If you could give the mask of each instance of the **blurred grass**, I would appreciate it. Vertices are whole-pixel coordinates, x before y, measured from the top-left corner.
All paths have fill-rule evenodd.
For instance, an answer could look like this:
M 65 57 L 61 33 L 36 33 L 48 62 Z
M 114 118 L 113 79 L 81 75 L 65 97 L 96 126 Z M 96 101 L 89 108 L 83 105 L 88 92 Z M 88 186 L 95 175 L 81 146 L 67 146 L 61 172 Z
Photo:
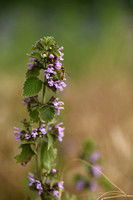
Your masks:
M 99 143 L 99 148 L 109 163 L 105 168 L 107 174 L 115 180 L 129 192 L 132 191 L 132 162 L 128 163 L 132 156 L 130 141 L 133 145 L 133 139 L 131 134 L 133 129 L 132 124 L 132 117 L 133 95 L 132 91 L 133 55 L 132 57 L 133 48 L 132 7 L 128 7 L 125 1 L 92 1 L 79 2 L 63 2 L 45 1 L 35 2 L 32 4 L 28 2 L 18 3 L 13 3 L 1 8 L 0 17 L 0 24 L 1 28 L 0 35 L 0 81 L 1 79 L 0 92 L 1 99 L 0 104 L 1 111 L 0 122 L 1 130 L 0 153 L 0 161 L 2 164 L 0 168 L 0 188 L 0 192 L 2 200 L 13 199 L 25 199 L 28 192 L 23 186 L 28 168 L 24 168 L 16 164 L 13 158 L 17 153 L 17 145 L 12 134 L 14 125 L 19 126 L 19 121 L 26 115 L 26 109 L 22 109 L 22 100 L 21 95 L 28 59 L 25 55 L 37 39 L 46 35 L 53 35 L 60 46 L 64 45 L 64 65 L 68 74 L 68 87 L 62 95 L 66 105 L 65 109 L 64 118 L 66 126 L 66 137 L 63 144 L 61 144 L 59 153 L 61 157 L 60 169 L 69 158 L 76 156 L 82 140 L 88 137 L 94 137 Z M 115 132 L 120 141 L 124 141 L 120 138 L 126 137 L 125 152 L 129 152 L 126 158 L 117 150 L 114 132 Z M 120 134 L 119 128 L 123 130 Z M 121 146 L 118 141 L 118 147 Z M 126 180 L 127 184 L 123 181 Z

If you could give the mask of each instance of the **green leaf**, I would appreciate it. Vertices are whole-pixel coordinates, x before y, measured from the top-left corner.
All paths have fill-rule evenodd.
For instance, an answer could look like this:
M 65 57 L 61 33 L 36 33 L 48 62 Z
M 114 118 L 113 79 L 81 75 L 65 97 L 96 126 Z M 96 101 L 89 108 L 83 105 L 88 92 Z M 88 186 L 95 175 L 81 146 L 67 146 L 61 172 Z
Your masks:
M 36 110 L 32 110 L 34 111 L 30 112 L 30 120 L 33 122 L 38 122 L 39 118 L 39 112 Z
M 43 106 L 40 110 L 40 116 L 43 121 L 51 121 L 53 119 L 55 112 L 55 108 L 53 106 L 49 105 L 45 106 Z
M 50 147 L 48 151 L 48 145 L 45 143 L 44 143 L 41 148 L 40 159 L 42 169 L 43 168 L 48 169 L 46 170 L 51 170 L 54 166 L 54 161 L 56 157 L 57 153 L 57 149 L 55 149 L 51 147 Z
M 60 57 L 60 53 L 56 50 L 52 50 L 52 52 L 55 56 Z
M 26 76 L 26 78 L 32 77 L 36 77 L 39 76 L 40 72 L 40 69 L 35 67 L 31 68 L 33 69 L 27 71 Z
M 42 59 L 41 55 L 39 54 L 41 53 L 33 52 L 29 54 L 31 55 L 30 56 L 37 59 Z
M 36 77 L 31 77 L 29 78 L 25 81 L 23 91 L 23 95 L 24 97 L 31 96 L 38 94 L 42 88 L 42 81 L 40 80 Z
M 53 144 L 53 140 L 54 142 L 53 136 L 49 133 L 47 133 L 48 141 L 48 151 Z
M 65 196 L 65 200 L 76 200 L 77 199 L 75 195 L 72 195 L 72 197 L 70 197 L 68 192 L 66 192 Z
M 98 181 L 101 186 L 103 186 L 106 191 L 111 191 L 112 190 L 112 186 L 111 183 L 102 176 L 100 177 L 99 177 Z
M 21 163 L 23 165 L 27 164 L 31 159 L 33 155 L 34 157 L 35 153 L 32 149 L 30 144 L 28 143 L 25 144 L 21 144 L 19 148 L 23 149 L 22 150 L 20 154 L 15 157 L 17 163 Z

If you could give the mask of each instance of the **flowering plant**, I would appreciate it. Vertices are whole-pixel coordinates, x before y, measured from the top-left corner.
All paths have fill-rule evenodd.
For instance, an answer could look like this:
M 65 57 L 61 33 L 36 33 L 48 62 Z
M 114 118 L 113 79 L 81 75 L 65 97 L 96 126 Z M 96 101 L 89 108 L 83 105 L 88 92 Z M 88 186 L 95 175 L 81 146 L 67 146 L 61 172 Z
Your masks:
M 53 199 L 57 199 L 59 196 L 59 191 L 64 189 L 63 182 L 60 178 L 59 170 L 55 169 L 56 165 L 55 161 L 57 153 L 57 149 L 53 146 L 57 140 L 61 142 L 64 136 L 64 128 L 62 122 L 58 122 L 57 118 L 60 114 L 60 112 L 64 107 L 64 103 L 58 99 L 55 95 L 58 90 L 61 91 L 66 87 L 64 67 L 62 66 L 63 56 L 64 54 L 60 51 L 62 51 L 63 47 L 59 48 L 53 37 L 44 37 L 42 40 L 42 38 L 33 46 L 28 54 L 30 62 L 28 64 L 28 69 L 26 75 L 26 80 L 24 84 L 23 90 L 24 104 L 27 108 L 29 115 L 29 119 L 22 119 L 22 127 L 20 128 L 15 127 L 14 135 L 16 136 L 16 141 L 20 140 L 21 142 L 20 149 L 21 147 L 21 153 L 15 157 L 17 163 L 20 163 L 25 166 L 35 155 L 36 159 L 36 168 L 34 173 L 29 173 L 28 177 L 29 181 L 29 187 L 34 191 L 36 191 L 42 200 L 46 199 L 48 200 Z M 46 95 L 46 92 L 48 96 L 50 91 L 55 94 L 48 98 Z
M 79 154 L 79 159 L 86 161 L 86 162 L 84 165 L 84 171 L 83 169 L 84 174 L 78 173 L 74 176 L 74 178 L 75 186 L 76 190 L 81 191 L 85 190 L 94 191 L 98 190 L 98 186 L 102 186 L 105 191 L 110 191 L 112 188 L 110 183 L 106 180 L 104 176 L 102 176 L 102 158 L 100 154 L 94 141 L 95 140 L 90 139 L 85 141 L 84 141 L 82 149 L 80 153 Z

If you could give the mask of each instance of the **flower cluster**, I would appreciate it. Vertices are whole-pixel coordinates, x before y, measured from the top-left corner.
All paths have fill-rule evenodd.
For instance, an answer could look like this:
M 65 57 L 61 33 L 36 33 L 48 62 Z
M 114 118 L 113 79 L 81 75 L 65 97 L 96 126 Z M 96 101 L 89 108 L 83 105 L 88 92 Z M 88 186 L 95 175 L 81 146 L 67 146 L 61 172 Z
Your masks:
M 63 187 L 64 181 L 56 182 L 58 183 L 53 184 L 52 188 L 49 188 L 49 183 L 48 181 L 43 184 L 39 180 L 35 179 L 35 177 L 33 173 L 29 173 L 28 178 L 30 182 L 29 185 L 29 187 L 33 189 L 38 191 L 38 195 L 41 195 L 44 191 L 44 189 L 47 194 L 50 190 L 51 191 L 54 197 L 58 198 L 59 194 L 59 189 L 64 189 L 64 185 Z
M 66 128 L 60 126 L 64 124 L 61 122 L 54 127 L 57 129 L 58 135 L 58 139 L 60 142 L 64 139 L 62 139 L 64 136 L 64 129 Z
M 84 176 L 80 174 L 77 174 L 75 177 L 75 188 L 80 191 L 85 189 L 89 189 L 89 190 L 93 191 L 97 190 L 98 186 L 98 181 L 101 175 L 101 167 L 99 163 L 100 163 L 101 156 L 100 154 L 93 145 L 92 141 L 86 141 L 86 142 L 83 147 L 83 149 L 81 153 L 80 158 L 86 160 L 86 161 L 91 164 L 85 168 L 86 170 L 87 176 Z
M 38 189 L 38 195 L 41 195 L 43 191 L 43 189 L 42 185 L 40 181 L 35 179 L 34 176 L 34 174 L 33 173 L 29 173 L 28 178 L 30 180 L 29 187 L 32 187 L 36 189 L 37 191 Z
M 58 199 L 59 195 L 59 189 L 64 189 L 64 185 L 63 187 L 64 181 L 61 181 L 59 182 L 56 184 L 54 184 L 58 187 L 57 188 L 53 190 L 53 196 L 57 197 Z
M 53 104 L 55 108 L 57 111 L 57 115 L 60 115 L 60 110 L 64 109 L 63 105 L 64 107 L 64 102 L 60 101 L 59 102 L 59 98 L 56 98 L 53 102 Z
M 22 132 L 19 128 L 15 127 L 14 126 L 15 131 L 14 134 L 16 137 L 16 141 L 20 140 L 19 139 L 23 140 L 26 139 L 27 140 L 32 138 L 36 138 L 38 136 L 39 137 L 43 137 L 41 136 L 46 134 L 46 130 L 45 127 L 44 129 L 45 125 L 44 123 L 40 128 L 36 129 L 37 128 L 33 128 L 30 132 L 29 128 L 28 130 L 22 130 Z
M 49 64 L 47 69 L 45 69 L 45 73 L 44 74 L 47 80 L 49 87 L 56 87 L 54 88 L 61 90 L 59 91 L 63 91 L 63 87 L 64 88 L 67 86 L 65 82 L 63 82 L 67 80 L 66 79 L 61 77 L 59 80 L 59 77 L 57 77 L 59 70 L 63 69 L 62 68 L 62 64 L 63 63 L 59 62 L 64 60 L 63 57 L 64 54 L 59 50 L 61 50 L 64 48 L 62 47 L 57 50 L 59 54 L 59 57 L 55 57 L 52 53 L 49 55 L 50 60 L 50 64 Z

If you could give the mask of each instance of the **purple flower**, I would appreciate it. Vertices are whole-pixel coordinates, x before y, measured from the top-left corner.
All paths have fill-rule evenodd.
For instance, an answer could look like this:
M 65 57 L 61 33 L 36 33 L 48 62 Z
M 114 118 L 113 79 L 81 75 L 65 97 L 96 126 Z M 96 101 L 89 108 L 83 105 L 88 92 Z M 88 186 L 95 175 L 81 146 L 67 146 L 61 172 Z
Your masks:
M 55 56 L 51 53 L 49 56 L 50 59 L 53 59 L 54 57 Z
M 64 80 L 59 80 L 54 82 L 54 84 L 57 90 L 58 89 L 61 91 L 63 91 L 63 88 L 67 86 L 65 82 L 63 82 L 67 79 L 62 79 Z
M 92 172 L 95 177 L 100 177 L 101 175 L 100 171 L 101 173 L 101 166 L 97 165 L 93 165 L 95 166 L 91 168 Z
M 29 186 L 32 186 L 35 182 L 36 184 L 36 180 L 34 178 L 34 174 L 30 173 L 29 172 L 28 178 L 30 181 Z
M 30 139 L 31 137 L 32 136 L 28 133 L 25 134 L 25 139 Z
M 64 104 L 64 103 L 60 101 L 59 102 L 59 98 L 56 98 L 53 102 L 53 104 L 55 108 L 57 111 L 57 115 L 60 115 L 60 110 L 65 108 L 63 106 Z
M 16 141 L 18 141 L 19 140 L 21 136 L 21 132 L 19 128 L 15 127 L 13 128 L 15 129 L 14 136 L 16 136 Z
M 58 124 L 54 127 L 58 130 L 58 140 L 60 141 L 64 140 L 62 139 L 64 136 L 64 129 L 66 128 L 60 127 L 63 123 L 62 122 Z
M 58 198 L 59 194 L 59 191 L 58 190 L 54 190 L 53 192 L 53 196 L 54 196 Z
M 96 181 L 91 181 L 89 186 L 90 190 L 95 191 L 97 190 L 98 185 Z
M 100 153 L 96 151 L 92 153 L 90 157 L 90 161 L 93 163 L 97 162 L 98 161 L 100 157 Z
M 32 137 L 36 138 L 37 134 L 38 136 L 37 129 L 33 129 L 32 134 L 31 132 Z
M 42 189 L 41 182 L 37 180 L 36 181 L 36 188 L 38 191 L 38 195 L 42 195 L 41 194 L 43 191 L 43 187 Z
M 36 58 L 29 58 L 30 63 L 31 62 L 37 60 Z
M 53 82 L 52 77 L 50 77 L 48 81 L 48 83 L 50 87 L 54 86 L 54 80 Z
M 30 181 L 29 186 L 32 187 L 30 186 L 35 185 L 37 190 L 38 190 L 38 195 L 41 195 L 42 191 L 43 193 L 43 189 L 41 183 L 41 182 L 35 179 L 34 178 L 34 174 L 30 173 L 29 172 L 28 178 Z
M 28 70 L 30 70 L 34 67 L 34 63 L 28 63 L 29 67 Z
M 53 168 L 51 171 L 52 174 L 54 174 L 58 171 L 57 170 Z
M 64 183 L 64 181 L 60 181 L 59 183 L 58 181 L 58 186 L 60 189 L 64 189 L 63 185 Z
M 29 103 L 31 98 L 29 97 L 25 97 L 23 98 L 24 104 L 25 105 L 27 105 Z
M 76 189 L 79 190 L 83 190 L 85 186 L 85 181 L 81 179 L 82 180 L 79 180 L 76 184 Z
M 42 134 L 46 134 L 46 130 L 45 127 L 44 129 L 45 125 L 44 123 L 39 129 L 42 133 Z
M 59 50 L 61 50 L 63 49 L 63 46 L 59 48 L 58 51 L 60 54 L 60 60 L 63 61 L 65 59 L 61 58 L 65 55 Z
M 55 63 L 55 67 L 58 71 L 59 69 L 60 71 L 62 64 L 59 60 L 59 58 L 56 58 Z

